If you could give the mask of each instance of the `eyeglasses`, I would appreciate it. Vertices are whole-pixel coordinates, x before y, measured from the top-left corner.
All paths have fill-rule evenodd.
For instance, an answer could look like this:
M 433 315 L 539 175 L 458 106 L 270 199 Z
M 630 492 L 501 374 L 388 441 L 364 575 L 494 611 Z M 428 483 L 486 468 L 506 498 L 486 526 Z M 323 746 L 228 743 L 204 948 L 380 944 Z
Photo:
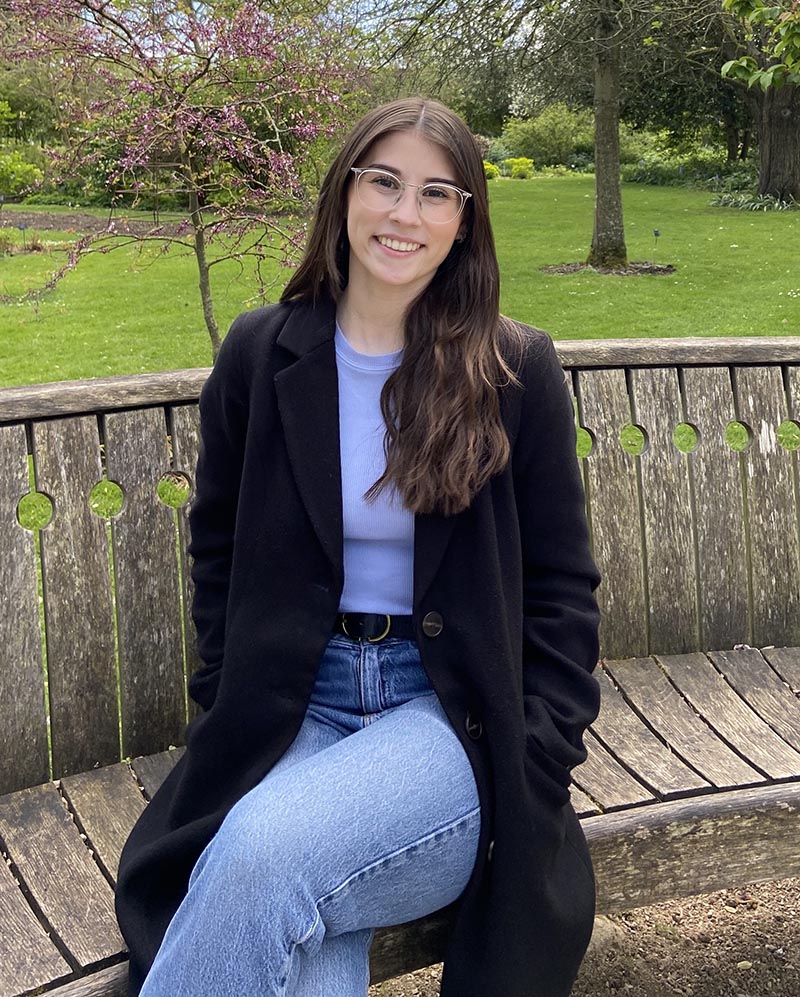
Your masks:
M 390 172 L 381 169 L 350 167 L 356 176 L 356 193 L 361 203 L 366 207 L 373 210 L 387 210 L 400 202 L 407 188 L 415 188 L 418 208 L 421 214 L 427 221 L 439 224 L 443 224 L 454 221 L 460 214 L 466 202 L 473 195 L 453 185 L 445 183 L 431 182 L 419 185 L 405 182 Z

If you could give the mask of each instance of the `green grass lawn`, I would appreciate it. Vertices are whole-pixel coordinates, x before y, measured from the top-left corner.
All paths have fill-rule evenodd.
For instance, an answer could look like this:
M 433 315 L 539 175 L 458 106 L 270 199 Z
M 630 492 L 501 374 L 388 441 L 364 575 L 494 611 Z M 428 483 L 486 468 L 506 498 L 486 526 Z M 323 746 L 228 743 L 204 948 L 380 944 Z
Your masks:
M 542 327 L 558 339 L 656 337 L 792 335 L 800 331 L 800 215 L 795 212 L 757 213 L 709 207 L 710 195 L 701 191 L 623 184 L 626 241 L 630 260 L 674 265 L 677 271 L 671 276 L 606 276 L 590 271 L 569 275 L 543 274 L 540 266 L 581 261 L 588 254 L 593 228 L 593 180 L 589 176 L 518 181 L 496 181 L 491 186 L 492 210 L 501 267 L 503 310 L 514 317 Z
M 490 186 L 493 218 L 502 276 L 502 308 L 509 315 L 545 329 L 558 339 L 670 336 L 788 335 L 800 332 L 800 245 L 797 212 L 755 213 L 709 207 L 710 194 L 695 191 L 630 185 L 623 186 L 627 243 L 631 260 L 674 264 L 673 276 L 606 277 L 590 271 L 565 276 L 541 273 L 541 266 L 582 261 L 589 251 L 593 219 L 593 177 L 581 176 L 493 182 Z M 194 260 L 189 256 L 159 257 L 128 248 L 86 259 L 54 289 L 36 301 L 0 305 L 0 385 L 202 366 L 210 364 L 210 347 L 201 316 Z M 63 249 L 53 248 L 50 253 L 0 257 L 0 295 L 19 295 L 42 280 L 63 261 Z M 225 263 L 213 275 L 218 321 L 224 330 L 238 312 L 255 304 L 256 287 L 250 271 Z M 39 235 L 57 247 L 75 235 L 48 231 Z M 285 272 L 275 265 L 276 297 Z M 653 229 L 661 233 L 656 245 Z

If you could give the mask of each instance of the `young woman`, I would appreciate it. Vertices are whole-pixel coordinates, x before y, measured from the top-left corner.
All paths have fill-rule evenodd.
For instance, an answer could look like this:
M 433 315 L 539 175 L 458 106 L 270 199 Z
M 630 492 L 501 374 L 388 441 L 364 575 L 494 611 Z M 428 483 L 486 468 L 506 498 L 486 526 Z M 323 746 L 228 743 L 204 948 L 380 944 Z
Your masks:
M 118 915 L 131 955 L 131 994 L 146 997 L 365 997 L 372 931 L 454 905 L 441 990 L 443 997 L 563 997 L 569 993 L 591 931 L 595 891 L 588 853 L 569 799 L 570 769 L 585 757 L 581 735 L 596 713 L 597 573 L 590 556 L 569 392 L 548 336 L 499 317 L 498 276 L 481 156 L 463 121 L 436 102 L 408 98 L 380 107 L 357 123 L 323 183 L 306 255 L 277 305 L 241 316 L 232 327 L 201 397 L 201 450 L 191 517 L 195 618 L 203 667 L 190 681 L 190 693 L 203 709 L 187 730 L 187 751 L 135 827 L 121 860 Z

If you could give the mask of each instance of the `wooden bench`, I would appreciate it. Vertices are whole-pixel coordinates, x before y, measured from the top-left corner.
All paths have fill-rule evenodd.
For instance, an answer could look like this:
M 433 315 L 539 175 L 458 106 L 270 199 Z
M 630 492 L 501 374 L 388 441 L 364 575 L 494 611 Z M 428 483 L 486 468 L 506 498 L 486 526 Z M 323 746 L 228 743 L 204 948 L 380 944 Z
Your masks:
M 792 339 L 569 342 L 558 346 L 592 450 L 583 462 L 594 550 L 603 572 L 602 713 L 588 736 L 590 759 L 575 772 L 574 797 L 598 870 L 598 911 L 609 912 L 765 879 L 800 875 L 800 523 L 798 459 L 794 447 L 800 408 L 800 341 Z M 0 997 L 42 992 L 68 997 L 124 994 L 126 959 L 113 914 L 112 890 L 119 853 L 129 829 L 177 756 L 188 711 L 184 679 L 198 664 L 190 621 L 186 510 L 162 503 L 156 483 L 191 478 L 197 450 L 197 398 L 207 370 L 0 390 L 0 848 Z M 378 935 L 373 954 L 373 979 L 384 979 L 440 959 L 446 916 L 441 915 Z M 90 509 L 92 487 L 105 478 L 120 484 L 125 503 L 110 521 Z M 24 495 L 35 490 L 53 499 L 53 521 L 42 531 L 25 528 Z M 629 423 L 643 430 L 644 452 L 633 455 L 620 445 L 620 431 Z M 735 451 L 726 442 L 726 426 L 742 423 L 748 448 Z M 683 438 L 698 444 L 689 454 L 676 448 L 672 436 L 681 424 Z

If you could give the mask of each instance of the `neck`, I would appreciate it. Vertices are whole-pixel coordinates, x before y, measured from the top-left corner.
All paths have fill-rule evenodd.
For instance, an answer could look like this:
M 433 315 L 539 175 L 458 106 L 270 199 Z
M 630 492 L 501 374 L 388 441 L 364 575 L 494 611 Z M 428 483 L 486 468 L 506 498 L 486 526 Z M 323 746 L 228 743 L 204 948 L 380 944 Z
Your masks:
M 394 296 L 382 294 L 379 298 L 372 298 L 348 284 L 337 306 L 337 319 L 349 343 L 359 352 L 376 355 L 394 352 L 404 347 L 405 316 L 409 303 L 407 293 Z

